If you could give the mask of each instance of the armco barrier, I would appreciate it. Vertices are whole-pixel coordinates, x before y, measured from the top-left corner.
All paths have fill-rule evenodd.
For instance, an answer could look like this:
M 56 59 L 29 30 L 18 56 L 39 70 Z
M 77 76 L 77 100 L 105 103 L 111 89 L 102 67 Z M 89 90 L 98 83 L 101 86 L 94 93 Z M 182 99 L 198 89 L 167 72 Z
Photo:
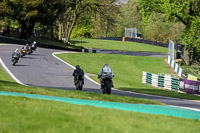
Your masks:
M 100 50 L 92 49 L 82 49 L 82 52 L 85 53 L 100 53 Z
M 179 77 L 185 78 L 183 74 L 184 74 L 184 70 L 179 66 L 178 65 L 168 54 L 167 59 L 167 63 L 172 67 Z M 187 79 L 197 81 L 198 78 L 190 74 L 187 74 L 185 75 Z
M 177 78 L 167 76 L 163 76 L 154 74 L 147 72 L 143 72 L 143 76 L 142 81 L 145 85 L 146 84 L 156 87 L 166 89 L 175 91 L 179 91 L 179 79 Z
M 164 43 L 156 41 L 147 40 L 139 38 L 130 38 L 126 37 L 125 40 L 125 41 L 132 42 L 142 43 L 151 45 L 156 46 L 164 47 L 168 48 L 168 43 Z M 109 40 L 122 41 L 123 37 L 107 37 L 103 38 L 98 38 L 100 39 Z

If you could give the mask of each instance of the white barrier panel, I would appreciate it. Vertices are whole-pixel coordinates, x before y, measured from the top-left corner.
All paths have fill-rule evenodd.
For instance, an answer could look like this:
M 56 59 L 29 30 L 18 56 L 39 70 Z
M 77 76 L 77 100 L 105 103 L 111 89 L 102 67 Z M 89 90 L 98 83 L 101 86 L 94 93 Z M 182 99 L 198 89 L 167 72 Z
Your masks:
M 158 75 L 145 72 L 143 72 L 142 83 L 143 83 L 156 87 L 164 89 L 172 90 L 178 91 L 179 87 L 179 80 L 178 78 L 174 78 L 167 76 L 160 76 Z M 172 88 L 172 81 L 173 83 L 173 90 Z

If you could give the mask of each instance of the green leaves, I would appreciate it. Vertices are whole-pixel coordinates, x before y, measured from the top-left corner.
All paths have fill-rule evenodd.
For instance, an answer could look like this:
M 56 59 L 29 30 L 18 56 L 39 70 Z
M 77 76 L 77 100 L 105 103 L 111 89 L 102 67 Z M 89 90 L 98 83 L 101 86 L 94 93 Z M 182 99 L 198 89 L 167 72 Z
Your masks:
M 200 36 L 199 35 L 200 23 L 199 19 L 200 15 L 200 1 L 198 0 L 139 0 L 140 5 L 142 12 L 144 20 L 144 21 L 148 22 L 150 21 L 148 21 L 153 12 L 160 13 L 164 15 L 168 20 L 174 20 L 174 18 L 176 18 L 186 26 L 185 31 L 184 40 L 185 44 L 191 53 L 193 53 L 193 48 L 195 47 L 200 53 L 200 46 L 199 41 Z

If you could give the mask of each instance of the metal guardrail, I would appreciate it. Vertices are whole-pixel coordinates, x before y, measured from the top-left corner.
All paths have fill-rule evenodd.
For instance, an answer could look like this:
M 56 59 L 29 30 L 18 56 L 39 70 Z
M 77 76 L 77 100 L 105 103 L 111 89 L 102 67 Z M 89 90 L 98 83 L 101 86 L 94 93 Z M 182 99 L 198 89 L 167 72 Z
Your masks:
M 126 36 L 125 41 L 131 42 L 135 42 L 147 44 L 155 46 L 165 47 L 168 48 L 168 43 L 164 43 L 156 41 L 147 40 L 143 39 L 139 38 L 141 39 L 137 38 L 127 38 Z M 109 40 L 122 41 L 122 37 L 107 37 L 103 38 L 98 38 L 100 39 Z

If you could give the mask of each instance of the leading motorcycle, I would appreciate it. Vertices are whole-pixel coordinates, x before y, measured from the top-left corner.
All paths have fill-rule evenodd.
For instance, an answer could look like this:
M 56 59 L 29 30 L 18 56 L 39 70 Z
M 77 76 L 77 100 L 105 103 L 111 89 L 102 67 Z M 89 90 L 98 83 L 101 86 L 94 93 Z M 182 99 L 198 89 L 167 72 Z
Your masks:
M 106 76 L 102 77 L 102 84 L 101 82 L 102 86 L 101 84 L 102 88 L 102 93 L 105 94 L 111 94 L 111 89 L 113 84 L 112 81 L 112 76 L 110 75 L 104 75 Z
M 11 59 L 13 66 L 17 63 L 18 63 L 19 57 L 17 54 L 14 54 L 12 57 L 12 61 Z

